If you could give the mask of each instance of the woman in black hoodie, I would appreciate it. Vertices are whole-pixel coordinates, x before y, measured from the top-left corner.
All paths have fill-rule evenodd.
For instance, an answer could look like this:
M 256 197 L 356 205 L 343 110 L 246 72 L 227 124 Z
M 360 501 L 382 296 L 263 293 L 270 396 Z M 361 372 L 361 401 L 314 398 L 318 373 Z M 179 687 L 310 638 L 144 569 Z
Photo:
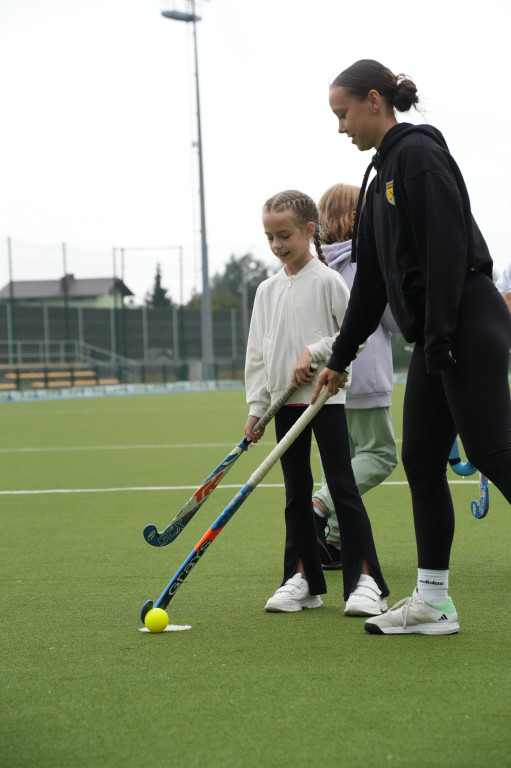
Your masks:
M 395 111 L 405 112 L 418 103 L 417 88 L 407 76 L 394 74 L 375 60 L 360 60 L 341 73 L 330 86 L 330 105 L 339 122 L 338 132 L 347 135 L 360 150 L 377 149 L 362 184 L 351 256 L 358 264 L 347 312 L 327 367 L 320 375 L 313 400 L 325 384 L 333 395 L 341 384 L 340 374 L 355 357 L 358 348 L 377 327 L 387 302 L 405 339 L 415 345 L 408 373 L 404 407 L 402 459 L 411 491 L 418 556 L 418 582 L 413 594 L 383 615 L 365 622 L 365 630 L 378 634 L 449 634 L 459 631 L 458 616 L 448 592 L 449 559 L 454 533 L 454 511 L 445 471 L 455 436 L 459 433 L 469 460 L 511 501 L 511 404 L 508 379 L 511 319 L 505 303 L 492 282 L 492 260 L 483 237 L 472 216 L 470 202 L 463 178 L 440 132 L 431 126 L 397 122 Z M 359 211 L 371 169 L 377 172 L 368 188 L 364 209 Z

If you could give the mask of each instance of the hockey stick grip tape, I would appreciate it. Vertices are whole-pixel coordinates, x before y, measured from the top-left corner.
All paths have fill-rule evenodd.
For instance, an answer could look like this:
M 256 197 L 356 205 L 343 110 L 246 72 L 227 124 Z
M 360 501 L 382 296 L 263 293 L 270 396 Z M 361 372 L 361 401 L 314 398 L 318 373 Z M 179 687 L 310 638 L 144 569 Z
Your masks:
M 268 423 L 272 420 L 275 415 L 284 405 L 292 394 L 295 388 L 290 385 L 272 406 L 269 407 L 265 413 L 254 426 L 251 433 L 254 434 L 259 430 L 264 429 Z
M 296 389 L 291 384 L 280 397 L 276 400 L 274 404 L 270 406 L 261 418 L 252 429 L 252 434 L 255 434 L 259 430 L 263 430 L 266 426 L 273 418 L 276 414 L 285 404 Z M 310 367 L 311 373 L 317 369 L 317 363 L 311 363 Z
M 249 479 L 247 484 L 253 488 L 258 485 L 265 476 L 281 457 L 298 436 L 314 417 L 325 403 L 329 396 L 328 387 L 324 387 L 318 396 L 316 402 L 308 407 L 282 439 L 255 471 Z

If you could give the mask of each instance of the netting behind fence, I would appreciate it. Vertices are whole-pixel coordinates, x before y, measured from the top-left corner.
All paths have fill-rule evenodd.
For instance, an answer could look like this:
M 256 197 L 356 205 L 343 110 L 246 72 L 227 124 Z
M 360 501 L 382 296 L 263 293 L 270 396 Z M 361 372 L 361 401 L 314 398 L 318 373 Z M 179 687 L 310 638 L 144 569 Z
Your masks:
M 76 356 L 74 343 L 84 348 L 88 346 L 104 351 L 104 357 L 118 357 L 141 361 L 181 361 L 187 359 L 201 358 L 202 351 L 201 338 L 200 310 L 178 308 L 160 309 L 135 308 L 95 309 L 78 306 L 61 307 L 55 306 L 31 306 L 19 303 L 1 302 L 0 307 L 0 364 L 48 363 L 50 359 L 50 352 L 64 342 L 71 357 Z M 245 355 L 245 342 L 242 331 L 241 310 L 227 310 L 213 312 L 214 357 L 221 359 L 237 359 Z

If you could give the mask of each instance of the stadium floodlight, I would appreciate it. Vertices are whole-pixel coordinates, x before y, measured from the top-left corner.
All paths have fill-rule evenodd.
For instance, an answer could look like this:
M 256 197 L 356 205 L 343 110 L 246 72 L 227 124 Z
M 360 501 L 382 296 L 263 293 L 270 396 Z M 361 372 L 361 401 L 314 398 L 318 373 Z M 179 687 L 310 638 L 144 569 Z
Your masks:
M 206 230 L 204 181 L 201 118 L 196 24 L 201 18 L 195 14 L 195 0 L 186 0 L 188 12 L 174 8 L 164 8 L 161 12 L 164 17 L 174 20 L 193 24 L 196 100 L 197 124 L 197 141 L 199 177 L 200 217 L 202 268 L 201 330 L 202 370 L 202 380 L 210 380 L 215 378 L 213 360 L 213 330 L 211 296 L 209 280 L 208 251 Z
M 202 19 L 193 13 L 192 14 L 176 10 L 162 10 L 162 15 L 168 18 L 180 21 L 190 22 L 195 21 L 199 21 Z

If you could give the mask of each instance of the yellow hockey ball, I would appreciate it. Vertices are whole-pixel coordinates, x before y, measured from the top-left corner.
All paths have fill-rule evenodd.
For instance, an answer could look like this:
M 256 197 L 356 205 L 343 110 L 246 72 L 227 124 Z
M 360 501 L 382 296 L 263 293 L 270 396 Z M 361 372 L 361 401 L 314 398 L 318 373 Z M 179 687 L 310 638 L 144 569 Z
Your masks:
M 168 625 L 169 621 L 169 618 L 165 610 L 158 608 L 151 608 L 144 617 L 144 624 L 151 633 L 158 633 L 163 632 Z

